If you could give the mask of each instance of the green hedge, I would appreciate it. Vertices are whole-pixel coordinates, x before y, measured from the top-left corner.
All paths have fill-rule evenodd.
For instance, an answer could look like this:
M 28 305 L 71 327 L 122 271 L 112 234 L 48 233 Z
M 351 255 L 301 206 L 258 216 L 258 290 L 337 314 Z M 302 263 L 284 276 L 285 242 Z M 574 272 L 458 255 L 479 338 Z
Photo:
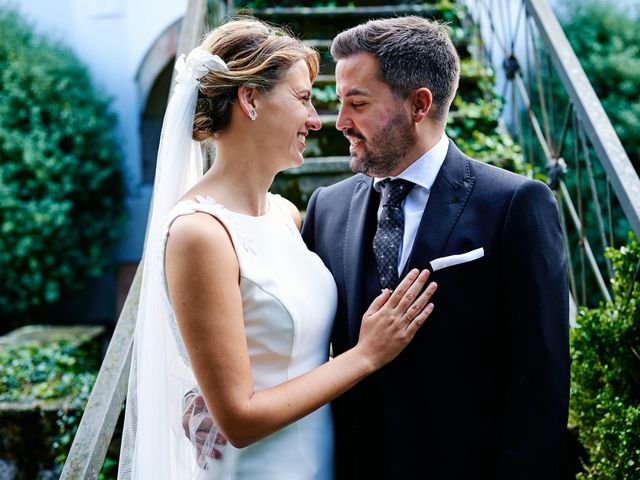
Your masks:
M 640 284 L 637 279 L 640 268 L 640 245 L 633 237 L 628 245 L 618 250 L 609 249 L 606 255 L 611 259 L 614 269 L 612 284 L 614 295 L 614 303 L 603 303 L 597 309 L 580 309 L 577 320 L 579 327 L 572 329 L 572 361 L 571 420 L 578 426 L 579 438 L 589 455 L 589 460 L 585 467 L 586 473 L 580 474 L 577 478 L 593 480 L 634 479 L 640 478 Z
M 0 293 L 0 319 L 8 319 L 15 325 L 36 319 L 64 294 L 73 294 L 81 291 L 91 277 L 101 274 L 110 261 L 110 249 L 121 233 L 125 192 L 121 163 L 122 156 L 113 133 L 115 117 L 108 109 L 108 101 L 93 85 L 87 70 L 68 49 L 34 34 L 29 26 L 13 11 L 0 10 L 0 151 Z

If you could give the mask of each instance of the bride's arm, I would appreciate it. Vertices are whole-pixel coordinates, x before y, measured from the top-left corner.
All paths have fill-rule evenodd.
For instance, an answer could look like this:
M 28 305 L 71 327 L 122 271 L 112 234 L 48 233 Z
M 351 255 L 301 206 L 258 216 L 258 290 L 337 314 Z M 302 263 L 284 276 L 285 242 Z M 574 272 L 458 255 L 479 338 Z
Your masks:
M 242 302 L 239 286 L 239 267 L 231 239 L 222 224 L 207 214 L 196 213 L 176 219 L 171 229 L 166 249 L 166 270 L 169 292 L 181 333 L 198 383 L 217 425 L 226 438 L 237 447 L 246 446 L 310 413 L 343 393 L 359 381 L 393 359 L 406 346 L 434 307 L 428 301 L 435 288 L 433 284 L 419 295 L 427 279 L 427 274 L 415 271 L 402 281 L 391 296 L 387 290 L 376 299 L 364 317 L 359 341 L 357 346 L 317 368 L 285 383 L 254 393 L 251 368 L 244 328 Z

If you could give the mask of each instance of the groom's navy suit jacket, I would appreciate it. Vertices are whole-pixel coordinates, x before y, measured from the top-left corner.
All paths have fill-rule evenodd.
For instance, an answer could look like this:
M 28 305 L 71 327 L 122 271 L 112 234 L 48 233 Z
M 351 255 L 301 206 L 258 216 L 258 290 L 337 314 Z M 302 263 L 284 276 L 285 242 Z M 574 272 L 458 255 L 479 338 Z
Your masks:
M 566 262 L 556 200 L 546 185 L 467 158 L 451 141 L 448 153 L 433 186 L 403 275 L 411 268 L 430 268 L 431 260 L 484 247 L 483 258 L 433 271 L 430 278 L 440 286 L 434 297 L 435 310 L 408 347 L 394 361 L 333 402 L 336 439 L 336 479 L 427 479 L 431 480 L 524 479 L 547 480 L 557 478 L 564 443 L 569 397 L 568 296 Z M 371 248 L 379 199 L 370 177 L 358 174 L 335 185 L 317 190 L 310 199 L 302 233 L 309 247 L 319 255 L 335 277 L 338 290 L 338 306 L 332 337 L 333 352 L 336 356 L 357 343 L 361 317 L 380 290 Z

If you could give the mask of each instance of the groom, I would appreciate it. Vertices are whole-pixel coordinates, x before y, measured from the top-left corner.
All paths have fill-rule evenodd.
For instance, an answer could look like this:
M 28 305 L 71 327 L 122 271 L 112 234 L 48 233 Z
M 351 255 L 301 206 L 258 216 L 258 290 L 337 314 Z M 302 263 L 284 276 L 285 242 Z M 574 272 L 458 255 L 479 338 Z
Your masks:
M 416 16 L 371 21 L 337 35 L 331 48 L 336 65 L 337 94 L 342 102 L 336 126 L 350 140 L 351 167 L 358 175 L 315 192 L 310 200 L 302 233 L 307 245 L 320 256 L 335 277 L 340 298 L 332 339 L 334 356 L 356 344 L 362 314 L 381 288 L 392 287 L 413 267 L 432 269 L 431 279 L 439 284 L 435 311 L 405 351 L 393 362 L 333 402 L 336 439 L 336 479 L 427 479 L 431 480 L 524 479 L 551 480 L 559 477 L 569 397 L 568 302 L 566 262 L 557 205 L 547 186 L 467 158 L 444 134 L 448 112 L 459 82 L 459 57 L 444 27 Z

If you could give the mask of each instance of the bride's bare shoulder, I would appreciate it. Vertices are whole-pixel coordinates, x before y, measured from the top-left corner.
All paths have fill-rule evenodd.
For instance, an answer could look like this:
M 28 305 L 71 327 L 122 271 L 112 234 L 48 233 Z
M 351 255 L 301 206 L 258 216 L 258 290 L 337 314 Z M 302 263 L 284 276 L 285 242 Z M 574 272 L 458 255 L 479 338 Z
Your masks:
M 168 232 L 166 252 L 167 261 L 174 259 L 184 260 L 185 256 L 198 259 L 204 256 L 209 258 L 214 257 L 220 259 L 220 256 L 236 258 L 230 235 L 223 223 L 216 216 L 203 212 L 195 212 L 190 214 L 177 217 L 172 223 Z

